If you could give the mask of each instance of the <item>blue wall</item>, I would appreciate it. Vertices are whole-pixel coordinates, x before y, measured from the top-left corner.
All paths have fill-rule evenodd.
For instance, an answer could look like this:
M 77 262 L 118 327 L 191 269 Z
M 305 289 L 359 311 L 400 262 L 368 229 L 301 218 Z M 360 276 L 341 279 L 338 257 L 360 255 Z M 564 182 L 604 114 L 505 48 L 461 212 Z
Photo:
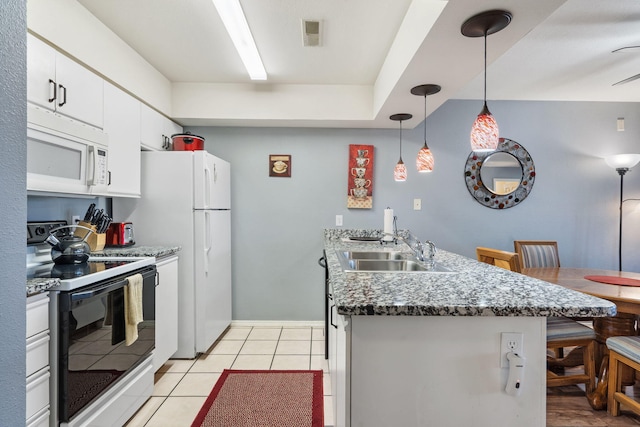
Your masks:
M 26 276 L 25 257 L 25 233 L 26 211 L 26 0 L 3 0 L 0 16 L 0 62 L 2 66 L 0 74 L 0 85 L 3 94 L 0 110 L 0 220 L 3 230 L 3 243 L 0 248 L 0 341 L 2 345 L 0 351 L 0 387 L 2 391 L 0 402 L 0 426 L 14 426 L 25 425 L 25 377 L 26 373 L 25 322 L 25 290 L 24 285 Z
M 414 157 L 422 144 L 423 130 L 421 126 L 403 133 L 403 158 L 409 169 L 408 181 L 401 183 L 392 180 L 392 170 L 398 159 L 398 131 L 369 129 L 243 128 L 193 127 L 191 131 L 206 138 L 206 146 L 209 151 L 231 162 L 232 172 L 234 318 L 243 320 L 268 319 L 305 320 L 322 318 L 323 275 L 316 263 L 322 252 L 322 228 L 335 227 L 335 214 L 344 215 L 344 228 L 382 228 L 384 207 L 394 208 L 400 228 L 409 228 L 422 239 L 430 239 L 443 249 L 474 257 L 476 245 L 513 251 L 513 240 L 524 239 L 558 240 L 562 266 L 617 269 L 619 175 L 602 160 L 605 155 L 640 151 L 640 103 L 491 102 L 491 109 L 500 124 L 501 135 L 521 143 L 533 157 L 537 173 L 534 187 L 528 198 L 516 207 L 501 211 L 485 208 L 469 195 L 463 177 L 464 164 L 469 153 L 469 129 L 481 106 L 478 101 L 448 101 L 427 119 L 429 144 L 436 158 L 435 172 L 424 175 L 415 172 Z M 371 144 L 375 146 L 374 193 L 373 210 L 346 209 L 348 144 Z M 640 272 L 640 211 L 629 203 L 625 205 L 624 269 Z M 292 154 L 292 178 L 269 178 L 268 154 Z M 640 165 L 625 177 L 625 197 L 640 197 L 640 170 Z M 626 131 L 616 132 L 617 117 L 626 117 Z M 422 211 L 413 211 L 413 198 L 422 198 Z

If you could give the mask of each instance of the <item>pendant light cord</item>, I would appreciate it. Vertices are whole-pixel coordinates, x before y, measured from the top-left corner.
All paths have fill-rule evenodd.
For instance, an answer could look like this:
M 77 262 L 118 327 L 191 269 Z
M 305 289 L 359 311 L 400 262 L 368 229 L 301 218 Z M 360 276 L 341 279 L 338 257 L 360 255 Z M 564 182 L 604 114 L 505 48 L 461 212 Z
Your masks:
M 424 145 L 428 147 L 427 143 L 426 134 L 426 127 L 427 127 L 426 123 L 427 105 L 427 96 L 425 93 L 424 100 Z
M 401 153 L 402 155 L 402 120 L 399 121 L 400 125 L 400 140 L 399 149 L 400 147 L 399 154 L 400 160 L 402 160 Z
M 487 80 L 487 30 L 485 30 L 484 35 L 484 104 L 486 107 Z

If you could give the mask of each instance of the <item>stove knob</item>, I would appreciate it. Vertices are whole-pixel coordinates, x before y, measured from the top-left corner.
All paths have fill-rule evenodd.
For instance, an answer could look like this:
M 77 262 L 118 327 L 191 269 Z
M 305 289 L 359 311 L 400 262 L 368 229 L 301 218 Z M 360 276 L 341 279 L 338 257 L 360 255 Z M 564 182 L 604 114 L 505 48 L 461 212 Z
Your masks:
M 46 233 L 46 229 L 42 226 L 38 226 L 35 230 L 35 234 L 38 235 L 44 235 Z

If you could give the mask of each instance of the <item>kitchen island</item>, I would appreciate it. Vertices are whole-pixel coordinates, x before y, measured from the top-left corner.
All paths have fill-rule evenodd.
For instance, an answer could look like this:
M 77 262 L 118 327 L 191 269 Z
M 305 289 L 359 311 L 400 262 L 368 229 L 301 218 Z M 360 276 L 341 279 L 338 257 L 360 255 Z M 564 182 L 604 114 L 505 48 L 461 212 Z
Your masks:
M 531 278 L 441 250 L 436 255 L 436 262 L 450 269 L 449 273 L 383 272 L 344 272 L 338 258 L 338 251 L 400 251 L 409 258 L 412 253 L 406 244 L 355 243 L 348 240 L 349 235 L 376 236 L 377 230 L 344 230 L 326 229 L 324 241 L 332 301 L 329 331 L 329 360 L 333 391 L 335 426 L 370 426 L 506 426 L 511 425 L 544 426 L 546 421 L 546 318 L 550 316 L 595 317 L 616 315 L 614 303 Z M 509 369 L 501 367 L 500 343 L 502 332 L 517 332 L 523 335 L 523 355 L 526 359 L 520 396 L 513 396 L 504 392 Z

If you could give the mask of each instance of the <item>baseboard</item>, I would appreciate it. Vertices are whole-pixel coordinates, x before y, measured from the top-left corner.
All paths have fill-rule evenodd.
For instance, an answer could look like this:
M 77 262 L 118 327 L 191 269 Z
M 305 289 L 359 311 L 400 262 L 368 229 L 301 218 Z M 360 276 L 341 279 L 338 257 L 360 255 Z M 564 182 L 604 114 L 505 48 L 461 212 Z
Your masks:
M 263 320 L 232 320 L 230 327 L 284 327 L 288 328 L 305 327 L 324 328 L 324 321 L 291 321 Z

